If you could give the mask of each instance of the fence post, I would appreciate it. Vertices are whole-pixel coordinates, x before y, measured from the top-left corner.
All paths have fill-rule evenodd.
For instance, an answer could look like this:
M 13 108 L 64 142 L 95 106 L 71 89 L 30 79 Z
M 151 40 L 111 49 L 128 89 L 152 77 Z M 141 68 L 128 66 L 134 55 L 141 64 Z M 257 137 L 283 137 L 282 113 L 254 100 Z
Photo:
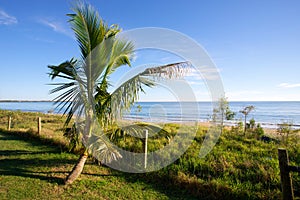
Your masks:
M 292 186 L 291 175 L 290 176 L 289 165 L 288 154 L 286 149 L 283 149 L 279 148 L 278 151 L 278 155 L 280 171 L 281 183 L 283 200 L 293 200 L 294 198 Z
M 41 117 L 38 117 L 38 134 L 41 134 Z
M 8 125 L 7 128 L 9 132 L 11 129 L 11 116 L 9 116 L 8 119 Z
M 144 159 L 144 167 L 146 170 L 147 166 L 147 150 L 148 136 L 148 130 L 144 130 L 145 138 L 145 142 L 144 147 L 145 145 Z

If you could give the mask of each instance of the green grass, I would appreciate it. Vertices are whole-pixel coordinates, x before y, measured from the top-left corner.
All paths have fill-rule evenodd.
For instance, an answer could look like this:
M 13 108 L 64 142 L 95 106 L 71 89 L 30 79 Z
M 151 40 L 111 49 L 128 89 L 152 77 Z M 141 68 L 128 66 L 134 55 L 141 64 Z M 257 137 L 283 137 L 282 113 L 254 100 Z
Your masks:
M 79 156 L 67 152 L 65 146 L 68 142 L 62 135 L 63 117 L 56 115 L 45 115 L 38 113 L 28 113 L 0 111 L 0 199 L 281 199 L 279 168 L 277 156 L 277 149 L 285 144 L 267 143 L 258 140 L 251 134 L 245 137 L 241 134 L 226 130 L 210 153 L 203 160 L 198 157 L 200 148 L 207 131 L 206 127 L 200 127 L 192 144 L 185 154 L 169 166 L 158 171 L 145 174 L 132 174 L 119 172 L 103 166 L 96 165 L 89 159 L 80 178 L 70 186 L 64 186 L 63 181 L 72 168 Z M 166 124 L 165 129 L 169 131 L 169 135 L 149 139 L 149 150 L 152 151 L 165 145 L 172 136 L 185 133 L 177 133 L 178 124 Z M 299 139 L 296 135 L 287 146 L 291 165 L 300 165 L 300 148 Z M 142 151 L 141 147 L 135 144 L 142 142 L 137 139 L 129 136 L 123 139 L 114 142 L 120 146 L 129 150 L 138 152 Z M 300 179 L 297 173 L 292 173 L 295 195 L 299 198 Z M 42 117 L 43 122 L 41 135 L 37 135 L 36 120 L 38 116 Z M 7 115 L 13 116 L 13 126 L 10 132 L 6 131 Z M 181 130 L 190 129 L 188 126 Z
M 8 132 L 1 129 L 0 136 L 0 199 L 182 199 L 190 197 L 185 192 L 175 191 L 171 188 L 165 187 L 162 183 L 146 182 L 145 176 L 117 172 L 105 167 L 98 166 L 89 161 L 85 167 L 83 173 L 78 180 L 72 186 L 63 186 L 63 180 L 71 169 L 78 156 L 70 153 L 63 152 L 56 146 L 42 144 L 41 141 L 31 137 L 22 137 L 20 132 Z
M 148 174 L 131 174 L 118 172 L 105 167 L 94 164 L 90 158 L 87 163 L 82 174 L 78 180 L 68 187 L 63 184 L 64 179 L 70 171 L 78 158 L 78 155 L 66 152 L 63 146 L 66 141 L 61 137 L 62 133 L 61 129 L 63 120 L 60 116 L 37 114 L 44 119 L 42 135 L 38 137 L 36 128 L 35 130 L 37 113 L 28 113 L 0 111 L 0 199 L 194 199 L 186 191 L 178 190 L 178 188 L 168 187 L 156 177 L 152 177 Z M 11 131 L 6 131 L 7 114 L 13 116 L 14 125 Z

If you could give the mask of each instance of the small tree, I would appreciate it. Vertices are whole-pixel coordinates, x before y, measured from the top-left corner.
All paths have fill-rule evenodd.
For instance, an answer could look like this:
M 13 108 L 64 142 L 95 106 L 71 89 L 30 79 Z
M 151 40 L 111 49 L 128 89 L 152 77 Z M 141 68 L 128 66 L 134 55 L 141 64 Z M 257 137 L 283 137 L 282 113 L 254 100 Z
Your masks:
M 218 107 L 213 110 L 213 120 L 215 121 L 217 120 L 217 116 L 220 115 L 221 133 L 221 134 L 223 133 L 224 121 L 225 120 L 232 120 L 234 118 L 235 114 L 234 112 L 230 110 L 229 104 L 227 99 L 226 97 L 222 97 L 218 102 Z
M 264 129 L 262 128 L 260 123 L 259 122 L 256 126 L 256 128 L 254 130 L 255 136 L 256 134 L 257 139 L 261 138 L 264 134 Z
M 253 131 L 255 127 L 255 121 L 253 117 L 251 120 L 250 118 L 249 124 L 249 128 Z
M 264 135 L 264 131 L 263 128 L 262 128 L 260 123 L 256 124 L 255 120 L 254 119 L 253 117 L 252 120 L 251 118 L 248 125 L 247 123 L 247 126 L 250 130 L 252 134 L 257 138 L 255 139 L 259 139 L 260 137 Z
M 244 136 L 246 134 L 247 126 L 246 121 L 247 123 L 247 117 L 249 113 L 255 109 L 255 107 L 251 105 L 252 106 L 246 106 L 243 110 L 239 111 L 244 115 Z
M 239 121 L 236 125 L 231 127 L 231 132 L 237 134 L 238 134 L 242 133 L 244 129 L 243 126 L 243 122 L 241 121 Z
M 285 143 L 286 146 L 288 143 L 289 136 L 294 133 L 298 132 L 298 130 L 293 130 L 292 128 L 293 124 L 290 122 L 284 121 L 280 124 L 278 124 L 277 133 L 279 135 L 282 137 L 282 142 Z

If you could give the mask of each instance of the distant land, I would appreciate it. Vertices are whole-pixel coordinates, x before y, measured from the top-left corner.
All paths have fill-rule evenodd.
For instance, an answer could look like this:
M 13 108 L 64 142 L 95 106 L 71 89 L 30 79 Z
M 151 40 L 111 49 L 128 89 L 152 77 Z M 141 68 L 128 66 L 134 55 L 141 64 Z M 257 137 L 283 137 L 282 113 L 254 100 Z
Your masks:
M 0 102 L 53 102 L 55 101 L 49 100 L 0 100 Z

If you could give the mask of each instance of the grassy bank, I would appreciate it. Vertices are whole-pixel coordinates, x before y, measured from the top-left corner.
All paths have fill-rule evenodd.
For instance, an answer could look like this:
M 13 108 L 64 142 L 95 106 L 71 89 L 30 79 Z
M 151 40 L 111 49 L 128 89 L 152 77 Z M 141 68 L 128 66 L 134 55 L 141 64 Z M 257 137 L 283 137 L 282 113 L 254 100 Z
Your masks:
M 199 151 L 207 131 L 207 127 L 199 127 L 196 137 L 187 152 L 173 164 L 156 172 L 144 174 L 130 174 L 115 171 L 103 166 L 95 165 L 90 159 L 85 167 L 80 179 L 70 186 L 62 185 L 63 179 L 72 168 L 78 156 L 67 152 L 65 146 L 68 142 L 62 135 L 63 117 L 56 115 L 46 115 L 38 113 L 29 113 L 0 111 L 0 199 L 110 199 L 191 199 L 195 198 L 216 199 L 277 199 L 281 198 L 279 171 L 277 156 L 277 149 L 285 144 L 272 142 L 268 143 L 258 140 L 252 135 L 245 135 L 228 130 L 219 138 L 217 145 L 203 160 L 198 157 Z M 164 127 L 169 133 L 163 137 L 150 140 L 149 150 L 152 151 L 165 144 L 173 134 L 184 134 L 177 132 L 179 124 L 169 124 Z M 300 165 L 300 146 L 297 138 L 291 138 L 287 146 L 292 165 Z M 120 146 L 132 151 L 141 151 L 139 139 L 128 136 L 116 142 Z M 293 174 L 293 179 L 295 194 L 299 197 L 300 180 L 298 174 Z M 36 122 L 38 116 L 42 117 L 42 134 L 37 137 L 37 127 Z M 10 132 L 6 131 L 8 115 L 12 116 L 12 128 Z

